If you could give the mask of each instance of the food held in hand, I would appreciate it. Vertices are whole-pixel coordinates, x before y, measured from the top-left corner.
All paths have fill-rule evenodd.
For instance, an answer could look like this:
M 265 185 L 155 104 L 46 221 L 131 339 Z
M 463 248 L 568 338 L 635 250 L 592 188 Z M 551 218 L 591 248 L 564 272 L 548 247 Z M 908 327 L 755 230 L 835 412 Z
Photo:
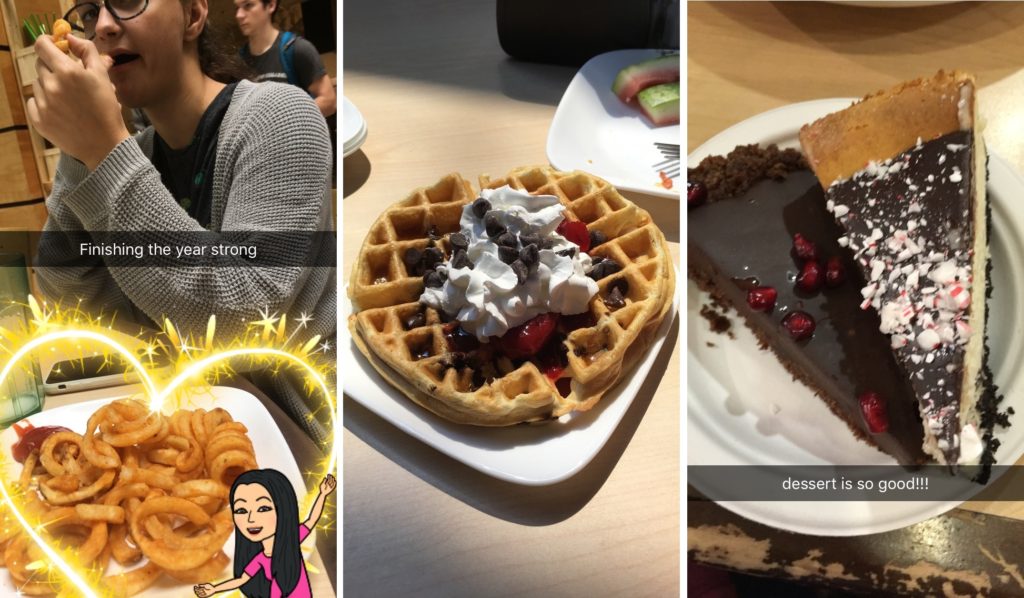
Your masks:
M 226 502 L 232 481 L 243 472 L 258 467 L 246 428 L 222 409 L 180 410 L 170 415 L 151 412 L 145 402 L 119 399 L 100 408 L 88 419 L 84 435 L 58 426 L 20 427 L 15 452 L 26 454 L 18 484 L 25 493 L 25 510 L 43 523 L 48 541 L 72 547 L 79 563 L 105 571 L 111 558 L 130 572 L 104 575 L 103 584 L 114 596 L 133 596 L 143 591 L 165 575 L 184 585 L 201 582 L 225 573 L 231 561 L 222 548 L 234 530 L 231 511 Z M 22 595 L 55 595 L 61 590 L 48 568 L 37 566 L 42 553 L 7 513 L 1 538 L 3 562 Z
M 72 29 L 69 23 L 63 19 L 57 19 L 53 24 L 51 37 L 55 44 L 63 53 L 70 53 L 69 43 L 66 38 L 67 36 L 71 34 Z
M 645 351 L 671 306 L 675 279 L 665 239 L 650 217 L 604 181 L 583 172 L 558 172 L 546 167 L 519 168 L 497 181 L 482 176 L 479 194 L 458 174 L 449 175 L 431 187 L 419 189 L 387 210 L 372 227 L 362 247 L 349 288 L 357 313 L 349 319 L 355 344 L 384 378 L 418 404 L 454 422 L 498 426 L 546 419 L 593 407 Z

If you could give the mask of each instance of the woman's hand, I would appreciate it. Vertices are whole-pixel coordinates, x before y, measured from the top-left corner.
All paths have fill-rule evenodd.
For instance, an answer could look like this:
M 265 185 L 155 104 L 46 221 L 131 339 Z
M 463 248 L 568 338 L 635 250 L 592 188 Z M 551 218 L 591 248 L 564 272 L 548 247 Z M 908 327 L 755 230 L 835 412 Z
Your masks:
M 334 491 L 337 485 L 337 482 L 335 478 L 332 474 L 327 474 L 327 475 L 320 484 L 319 489 L 321 495 L 325 496 L 329 494 Z
M 200 598 L 206 598 L 214 594 L 214 585 L 207 583 L 205 584 L 199 584 L 194 587 L 194 591 L 196 595 Z
M 111 65 L 110 57 L 101 56 L 94 43 L 71 36 L 67 37 L 72 54 L 81 59 L 80 63 L 57 48 L 49 35 L 39 36 L 35 43 L 38 79 L 33 83 L 33 97 L 27 101 L 27 112 L 30 123 L 40 134 L 64 152 L 83 162 L 90 170 L 94 170 L 119 143 L 130 136 L 121 116 L 121 110 L 107 72 Z

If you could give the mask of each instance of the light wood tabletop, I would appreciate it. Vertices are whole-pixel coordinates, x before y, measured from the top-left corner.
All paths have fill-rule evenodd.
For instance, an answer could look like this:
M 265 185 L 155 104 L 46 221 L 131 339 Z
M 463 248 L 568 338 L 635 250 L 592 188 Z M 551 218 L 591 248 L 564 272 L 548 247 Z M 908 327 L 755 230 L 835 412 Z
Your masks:
M 792 103 L 823 98 L 858 97 L 909 79 L 931 75 L 941 68 L 963 70 L 975 74 L 979 87 L 979 104 L 987 147 L 1024 173 L 1024 74 L 1019 49 L 1024 30 L 1024 2 L 967 2 L 912 8 L 851 6 L 820 2 L 755 2 L 721 3 L 689 2 L 687 11 L 688 151 L 692 151 L 719 132 L 754 115 Z M 1018 502 L 969 502 L 949 515 L 948 521 L 974 521 L 966 510 L 1024 521 L 1024 507 Z M 691 530 L 707 531 L 707 523 L 718 516 L 692 502 L 689 524 Z M 960 568 L 976 562 L 993 564 L 975 550 L 973 555 L 955 552 Z M 895 534 L 872 544 L 882 553 L 892 542 L 894 559 L 899 558 L 899 539 Z M 863 556 L 866 544 L 835 540 L 833 550 L 856 546 Z M 691 537 L 691 551 L 708 545 L 698 534 Z M 920 525 L 946 526 L 937 519 Z M 937 577 L 947 564 L 938 559 Z M 916 526 L 907 532 L 921 534 L 924 527 Z M 1011 582 L 1008 587 L 1020 592 L 1024 587 Z M 786 541 L 797 545 L 791 534 Z
M 347 596 L 391 596 L 596 595 L 677 596 L 679 591 L 679 347 L 677 322 L 645 385 L 610 440 L 590 465 L 565 482 L 543 487 L 520 486 L 485 476 L 409 436 L 349 398 L 344 401 L 344 591 Z M 481 172 L 499 176 L 517 166 L 547 163 L 545 144 L 554 110 L 576 68 L 517 62 L 506 57 L 497 42 L 494 4 L 469 0 L 403 4 L 400 12 L 386 2 L 345 2 L 343 92 L 367 120 L 368 137 L 361 149 L 344 160 L 344 269 L 346 281 L 367 231 L 386 206 L 456 170 L 475 183 Z M 625 194 L 652 215 L 664 231 L 678 262 L 679 201 Z

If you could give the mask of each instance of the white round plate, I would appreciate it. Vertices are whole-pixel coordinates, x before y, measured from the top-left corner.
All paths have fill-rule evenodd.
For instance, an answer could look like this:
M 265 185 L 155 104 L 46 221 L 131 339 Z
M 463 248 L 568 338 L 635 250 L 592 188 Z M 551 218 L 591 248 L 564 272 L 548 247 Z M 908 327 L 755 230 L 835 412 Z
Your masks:
M 678 200 L 681 177 L 675 176 L 671 190 L 664 187 L 654 166 L 666 160 L 653 143 L 681 144 L 681 130 L 679 125 L 655 127 L 642 114 L 638 108 L 624 104 L 611 90 L 612 84 L 619 71 L 627 66 L 662 55 L 667 51 L 648 49 L 644 50 L 620 50 L 599 55 L 588 61 L 572 79 L 557 108 L 549 130 L 546 152 L 550 162 L 558 171 L 583 170 L 605 179 L 620 190 L 635 191 Z
M 343 158 L 347 156 L 359 149 L 364 142 L 368 134 L 368 130 L 366 122 L 361 114 L 354 104 L 346 98 L 343 97 L 342 133 L 344 137 L 343 148 Z
M 688 415 L 687 432 L 688 462 L 692 465 L 865 465 L 896 464 L 893 458 L 854 438 L 847 427 L 808 388 L 793 379 L 771 352 L 759 349 L 756 339 L 738 316 L 731 314 L 735 339 L 711 331 L 699 312 L 708 297 L 688 280 L 687 373 Z M 1013 406 L 1018 413 L 1024 411 L 1024 382 L 1021 370 L 1015 367 L 1024 357 L 1024 316 L 1015 308 L 1024 297 L 1024 278 L 1014 274 L 1024 272 L 1024 211 L 1012 208 L 1016 199 L 1024 195 L 1024 179 L 1002 159 L 990 153 L 988 194 L 993 210 L 993 233 L 990 243 L 994 292 L 989 304 L 990 365 L 1004 399 L 1001 408 Z M 811 535 L 844 536 L 877 533 L 909 526 L 955 508 L 960 501 L 811 503 L 807 502 L 740 502 L 718 503 L 737 514 L 774 527 Z M 709 155 L 725 155 L 740 144 L 777 144 L 781 147 L 799 147 L 798 132 L 802 125 L 850 105 L 852 99 L 828 99 L 790 105 L 752 117 L 718 134 L 687 157 L 690 168 Z M 1011 417 L 1012 427 L 996 432 L 1001 444 L 996 456 L 999 463 L 1012 465 L 1024 452 L 1024 424 Z M 701 489 L 700 480 L 692 480 L 696 488 Z

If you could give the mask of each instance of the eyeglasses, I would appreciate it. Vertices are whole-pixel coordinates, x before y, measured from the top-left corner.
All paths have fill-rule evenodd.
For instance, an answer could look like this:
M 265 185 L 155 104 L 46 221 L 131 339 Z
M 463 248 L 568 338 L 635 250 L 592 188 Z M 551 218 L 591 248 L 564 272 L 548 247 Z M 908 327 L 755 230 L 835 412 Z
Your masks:
M 77 36 L 92 40 L 95 36 L 96 26 L 101 8 L 105 8 L 118 21 L 130 20 L 142 14 L 148 6 L 149 0 L 105 0 L 101 3 L 97 2 L 83 2 L 76 5 L 64 15 L 64 19 L 71 25 L 73 33 Z

